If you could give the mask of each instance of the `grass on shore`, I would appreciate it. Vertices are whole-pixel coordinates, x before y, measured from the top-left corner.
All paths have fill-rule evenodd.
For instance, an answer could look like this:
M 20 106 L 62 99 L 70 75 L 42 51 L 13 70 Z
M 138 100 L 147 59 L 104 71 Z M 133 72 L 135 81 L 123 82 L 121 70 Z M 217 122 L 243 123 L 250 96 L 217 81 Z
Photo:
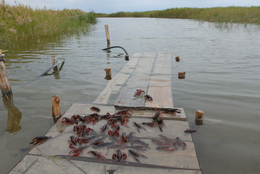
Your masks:
M 33 40 L 37 41 L 44 37 L 56 36 L 60 34 L 73 32 L 78 31 L 85 31 L 89 29 L 90 24 L 96 23 L 96 15 L 93 11 L 88 13 L 82 11 L 78 9 L 74 9 L 70 10 L 66 9 L 60 10 L 38 9 L 33 9 L 29 6 L 18 4 L 12 6 L 5 4 L 4 0 L 0 3 L 0 48 L 4 48 L 3 49 L 17 46 L 17 44 L 29 40 Z
M 260 7 L 217 7 L 213 8 L 174 8 L 163 10 L 157 11 L 135 12 L 121 12 L 109 14 L 98 14 L 98 17 L 140 17 L 163 18 L 172 18 L 191 19 L 220 23 L 231 23 L 254 24 L 260 24 Z

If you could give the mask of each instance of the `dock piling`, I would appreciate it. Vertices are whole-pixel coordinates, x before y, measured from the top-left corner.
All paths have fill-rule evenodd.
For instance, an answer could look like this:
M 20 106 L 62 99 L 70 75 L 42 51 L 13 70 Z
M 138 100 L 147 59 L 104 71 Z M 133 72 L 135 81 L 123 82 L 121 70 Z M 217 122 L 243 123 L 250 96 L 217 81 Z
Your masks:
M 105 79 L 107 80 L 111 80 L 111 68 L 107 68 L 103 70 L 106 71 L 106 75 Z
M 108 25 L 105 25 L 106 36 L 107 40 L 107 47 L 110 47 L 110 38 Z
M 59 107 L 60 100 L 58 96 L 57 95 L 53 95 L 55 96 L 52 96 L 52 116 L 55 123 L 56 123 L 61 116 L 62 116 L 61 114 L 60 105 Z
M 204 111 L 202 110 L 197 110 L 195 116 L 195 124 L 198 125 L 203 125 L 203 121 Z
M 176 57 L 175 58 L 176 62 L 179 62 L 180 61 L 180 57 L 178 56 Z
M 7 73 L 5 65 L 4 56 L 5 56 L 0 50 L 0 84 L 1 86 L 2 94 L 6 93 L 7 94 L 12 94 L 12 90 L 10 85 Z
M 178 78 L 181 79 L 185 79 L 185 76 L 186 72 L 179 72 L 178 74 Z

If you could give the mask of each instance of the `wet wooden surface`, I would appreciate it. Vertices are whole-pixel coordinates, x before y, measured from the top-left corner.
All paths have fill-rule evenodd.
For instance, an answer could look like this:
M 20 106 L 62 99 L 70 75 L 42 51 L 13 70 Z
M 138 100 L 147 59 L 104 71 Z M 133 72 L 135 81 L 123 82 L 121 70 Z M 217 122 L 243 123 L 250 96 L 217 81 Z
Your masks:
M 120 91 L 122 87 L 126 82 L 127 81 L 134 70 L 140 59 L 141 55 L 142 54 L 136 53 L 118 74 L 109 81 L 106 87 L 99 95 L 93 103 L 98 104 L 108 104 L 108 101 L 111 95 L 111 94 L 115 93 L 120 92 Z
M 29 152 L 13 169 L 10 173 L 86 173 L 108 173 L 107 170 L 111 169 L 115 170 L 115 174 L 120 173 L 128 174 L 133 173 L 142 173 L 146 174 L 155 173 L 167 173 L 199 174 L 201 173 L 194 145 L 190 134 L 183 132 L 190 127 L 187 121 L 184 108 L 178 108 L 182 113 L 170 114 L 160 114 L 165 124 L 161 132 L 158 127 L 151 127 L 144 125 L 145 130 L 141 129 L 138 131 L 133 123 L 135 122 L 140 124 L 151 121 L 156 112 L 154 109 L 165 111 L 170 108 L 174 108 L 171 87 L 171 55 L 167 53 L 143 53 L 145 54 L 136 53 L 119 73 L 109 81 L 106 87 L 92 104 L 73 104 L 66 112 L 63 116 L 69 118 L 73 115 L 79 115 L 84 116 L 95 112 L 89 110 L 93 106 L 99 107 L 101 111 L 97 114 L 102 115 L 108 113 L 113 114 L 125 108 L 133 110 L 132 116 L 126 126 L 120 126 L 120 135 L 124 132 L 128 134 L 134 131 L 134 135 L 144 142 L 149 144 L 149 148 L 144 150 L 139 149 L 138 151 L 148 158 L 138 158 L 140 163 L 136 162 L 132 156 L 128 154 L 131 144 L 130 142 L 126 143 L 127 147 L 120 150 L 128 155 L 126 162 L 116 162 L 112 160 L 112 156 L 117 149 L 114 149 L 86 147 L 78 157 L 73 157 L 69 156 L 70 149 L 68 141 L 71 136 L 75 135 L 72 125 L 67 126 L 63 124 L 61 119 L 50 129 L 46 136 L 51 136 L 52 138 L 43 144 L 33 147 Z M 157 151 L 158 145 L 152 142 L 152 139 L 158 139 L 160 134 L 169 138 L 174 142 L 178 136 L 182 141 L 186 143 L 186 147 L 185 151 L 180 144 L 177 149 L 171 152 L 167 151 Z M 97 137 L 103 137 L 105 142 L 119 143 L 120 139 L 114 139 L 108 136 L 108 129 L 105 134 L 100 135 L 100 128 L 108 122 L 106 120 L 102 120 L 93 125 L 87 123 L 87 127 L 94 129 Z M 142 97 L 133 101 L 136 89 L 143 89 L 145 92 L 153 97 L 153 101 L 147 101 Z M 104 155 L 109 161 L 100 161 L 87 153 L 92 150 L 96 150 Z M 110 97 L 113 93 L 118 95 L 116 101 L 109 106 Z
M 152 110 L 133 111 L 133 116 L 127 124 L 129 127 L 121 126 L 120 130 L 120 134 L 123 132 L 135 132 L 135 137 L 139 137 L 139 139 L 149 144 L 149 149 L 140 152 L 148 158 L 138 158 L 142 163 L 137 163 L 128 153 L 129 148 L 121 149 L 122 152 L 128 155 L 126 162 L 120 164 L 113 161 L 112 156 L 116 149 L 94 149 L 91 147 L 86 148 L 80 156 L 80 159 L 67 156 L 71 150 L 68 141 L 70 136 L 75 135 L 73 131 L 73 125 L 66 126 L 61 123 L 61 119 L 55 124 L 45 136 L 50 136 L 53 138 L 42 144 L 34 147 L 10 173 L 20 173 L 26 171 L 26 173 L 44 173 L 48 172 L 75 173 L 79 172 L 84 173 L 104 173 L 104 168 L 110 169 L 114 169 L 120 173 L 146 173 L 155 171 L 152 167 L 156 167 L 159 173 L 200 173 L 199 166 L 194 145 L 190 134 L 185 133 L 184 131 L 189 128 L 188 122 L 184 121 L 164 120 L 165 124 L 161 133 L 158 127 L 154 127 L 144 126 L 146 130 L 141 129 L 139 134 L 133 124 L 133 122 L 141 123 L 151 121 L 152 117 L 156 112 Z M 100 115 L 110 112 L 111 114 L 118 111 L 113 106 L 109 106 L 86 104 L 73 104 L 62 117 L 70 117 L 75 114 L 83 115 L 94 113 L 89 107 L 96 106 L 100 108 Z M 156 150 L 157 145 L 150 140 L 157 137 L 161 134 L 173 140 L 178 137 L 186 143 L 186 149 L 182 151 L 182 146 L 178 146 L 178 150 L 171 152 L 160 151 Z M 89 150 L 96 150 L 102 153 L 108 160 L 108 162 L 100 162 L 87 153 Z M 102 120 L 93 125 L 88 123 L 87 126 L 93 129 L 99 134 L 101 130 L 99 129 L 108 121 Z M 118 142 L 108 136 L 103 140 L 106 142 Z M 184 109 L 181 109 L 183 114 L 185 115 Z M 69 158 L 69 160 L 60 156 Z M 166 117 L 165 113 L 162 118 Z M 107 132 L 103 135 L 107 135 L 108 129 Z M 181 171 L 180 168 L 184 168 Z
M 98 104 L 115 104 L 116 107 L 149 108 L 170 108 L 174 107 L 173 102 L 171 84 L 171 53 L 147 53 L 141 54 L 136 52 L 134 55 L 121 71 L 114 77 L 108 83 L 105 89 L 104 89 L 93 103 Z M 145 91 L 149 95 L 153 98 L 153 101 L 149 101 L 142 97 L 137 99 L 134 96 L 136 89 L 141 89 Z M 112 94 L 114 94 L 118 97 L 114 103 L 109 103 Z

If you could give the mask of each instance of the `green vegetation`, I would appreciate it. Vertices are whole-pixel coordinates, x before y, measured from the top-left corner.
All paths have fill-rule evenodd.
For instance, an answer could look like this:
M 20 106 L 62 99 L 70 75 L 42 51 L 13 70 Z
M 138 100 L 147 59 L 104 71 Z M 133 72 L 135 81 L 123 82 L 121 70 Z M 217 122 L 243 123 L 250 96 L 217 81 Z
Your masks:
M 172 18 L 191 19 L 214 22 L 219 23 L 237 23 L 250 24 L 248 23 L 255 24 L 260 24 L 260 7 L 218 7 L 214 8 L 173 8 L 160 11 L 135 12 L 121 12 L 109 14 L 98 14 L 98 17 L 142 17 L 163 18 Z
M 25 6 L 20 4 L 12 6 L 5 4 L 4 0 L 0 3 L 0 48 L 16 47 L 18 43 L 22 43 L 29 40 L 33 40 L 37 41 L 47 37 L 55 36 L 66 33 L 71 33 L 77 31 L 88 31 L 90 24 L 96 23 L 96 15 L 93 11 L 88 13 L 82 11 L 77 9 L 70 10 L 66 9 L 62 10 L 36 9 L 33 9 L 29 6 Z

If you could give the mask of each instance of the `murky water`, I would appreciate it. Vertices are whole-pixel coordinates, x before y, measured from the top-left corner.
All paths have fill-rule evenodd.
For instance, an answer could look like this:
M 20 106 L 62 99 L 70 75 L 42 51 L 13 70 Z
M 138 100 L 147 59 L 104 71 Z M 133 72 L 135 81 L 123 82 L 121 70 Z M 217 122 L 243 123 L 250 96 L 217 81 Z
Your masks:
M 231 28 L 220 28 L 211 23 L 201 23 L 190 20 L 169 19 L 131 18 L 100 18 L 97 23 L 89 33 L 62 37 L 34 44 L 25 45 L 24 49 L 18 50 L 8 50 L 5 57 L 8 75 L 13 90 L 25 83 L 35 78 L 51 66 L 51 55 L 56 55 L 59 61 L 65 60 L 65 64 L 60 74 L 60 79 L 56 79 L 52 76 L 43 76 L 22 88 L 15 90 L 13 96 L 13 100 L 16 108 L 8 106 L 8 111 L 5 106 L 4 99 L 0 101 L 0 157 L 0 173 L 7 173 L 23 156 L 29 148 L 29 143 L 35 136 L 44 135 L 53 124 L 51 113 L 51 98 L 54 94 L 61 98 L 60 106 L 63 113 L 74 103 L 92 103 L 107 84 L 104 68 L 112 68 L 112 78 L 126 63 L 123 57 L 115 58 L 123 51 L 119 49 L 113 49 L 109 58 L 101 49 L 106 47 L 106 41 L 104 29 L 105 24 L 109 25 L 111 41 L 111 46 L 116 45 L 123 46 L 131 57 L 134 53 L 155 52 L 170 52 L 173 58 L 179 54 L 181 60 L 178 64 L 172 60 L 172 88 L 174 105 L 185 108 L 191 128 L 199 130 L 193 136 L 198 156 L 203 172 L 207 174 L 232 173 L 260 173 L 260 106 L 260 53 L 259 49 L 260 43 L 259 27 L 251 25 L 246 27 L 236 25 Z M 199 109 L 205 110 L 204 125 L 198 127 L 194 123 L 195 112 Z M 176 75 L 181 71 L 186 71 L 186 80 L 179 80 Z M 17 113 L 19 117 L 12 118 L 12 113 Z

